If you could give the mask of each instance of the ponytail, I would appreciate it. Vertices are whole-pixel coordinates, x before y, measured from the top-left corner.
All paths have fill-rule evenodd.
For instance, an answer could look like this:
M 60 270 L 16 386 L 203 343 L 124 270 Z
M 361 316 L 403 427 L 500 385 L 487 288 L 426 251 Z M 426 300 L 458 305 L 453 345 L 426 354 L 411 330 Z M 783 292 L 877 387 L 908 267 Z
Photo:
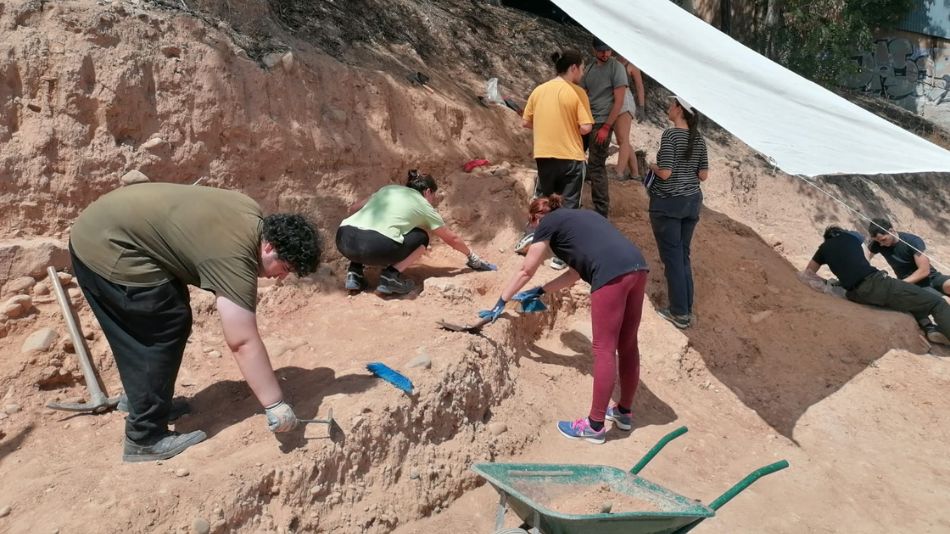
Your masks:
M 683 108 L 683 113 L 689 129 L 688 143 L 685 155 L 685 160 L 688 162 L 693 154 L 695 143 L 699 136 L 698 128 L 699 118 L 699 114 L 695 109 L 691 112 Z
M 413 169 L 408 172 L 406 186 L 417 191 L 421 194 L 427 189 L 434 193 L 438 190 L 438 186 L 434 179 L 431 175 L 419 173 L 417 170 Z

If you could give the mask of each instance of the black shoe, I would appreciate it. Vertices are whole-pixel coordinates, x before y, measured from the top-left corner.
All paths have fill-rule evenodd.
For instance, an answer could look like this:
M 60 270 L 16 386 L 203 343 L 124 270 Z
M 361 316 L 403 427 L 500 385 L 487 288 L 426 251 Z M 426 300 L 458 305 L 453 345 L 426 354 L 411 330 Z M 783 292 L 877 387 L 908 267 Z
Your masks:
M 174 421 L 186 414 L 191 413 L 190 404 L 185 399 L 179 398 L 172 399 L 172 404 L 169 413 L 169 422 Z M 119 398 L 116 410 L 121 412 L 128 413 L 129 411 L 127 395 L 123 393 Z
M 660 317 L 670 322 L 679 329 L 687 329 L 690 325 L 690 317 L 672 314 L 672 312 L 667 308 L 658 308 L 656 311 Z
M 415 285 L 413 281 L 405 277 L 400 273 L 394 269 L 389 268 L 380 273 L 380 280 L 376 290 L 378 292 L 387 295 L 393 294 L 402 295 L 408 294 L 414 289 Z
M 345 289 L 348 291 L 352 291 L 356 292 L 363 291 L 368 285 L 362 272 L 348 271 L 345 277 Z
M 140 462 L 164 460 L 176 456 L 189 447 L 205 440 L 207 436 L 204 432 L 199 430 L 183 434 L 172 432 L 151 445 L 139 445 L 125 437 L 123 461 L 128 462 Z
M 938 331 L 935 325 L 930 324 L 923 327 L 924 333 L 925 331 L 925 336 L 931 343 L 945 345 L 950 345 L 950 340 L 942 333 Z

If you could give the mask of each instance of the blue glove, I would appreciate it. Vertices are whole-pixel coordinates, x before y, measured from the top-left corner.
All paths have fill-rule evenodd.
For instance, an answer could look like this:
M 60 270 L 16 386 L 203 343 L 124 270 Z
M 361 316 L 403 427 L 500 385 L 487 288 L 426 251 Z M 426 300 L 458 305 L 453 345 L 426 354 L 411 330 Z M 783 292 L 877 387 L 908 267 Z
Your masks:
M 540 298 L 545 292 L 542 286 L 537 286 L 537 287 L 524 291 L 518 293 L 513 296 L 511 300 L 522 302 L 530 300 L 536 300 Z
M 483 310 L 478 312 L 479 319 L 489 319 L 491 323 L 495 322 L 499 316 L 503 313 L 506 303 L 503 299 L 499 298 L 495 306 L 490 310 Z
M 522 312 L 525 313 L 542 312 L 548 309 L 546 305 L 539 299 L 531 299 L 529 300 L 525 300 L 521 302 Z

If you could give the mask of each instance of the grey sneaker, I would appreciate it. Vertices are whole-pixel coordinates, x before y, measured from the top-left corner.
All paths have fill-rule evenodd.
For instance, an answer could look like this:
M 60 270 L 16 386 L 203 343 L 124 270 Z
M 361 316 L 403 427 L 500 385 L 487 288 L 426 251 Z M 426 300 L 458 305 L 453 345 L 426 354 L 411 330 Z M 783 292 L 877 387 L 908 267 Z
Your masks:
M 198 444 L 206 439 L 206 434 L 201 430 L 182 434 L 171 432 L 152 445 L 139 445 L 125 437 L 123 461 L 128 462 L 140 462 L 164 460 L 176 456 L 192 445 Z
M 517 243 L 514 248 L 514 250 L 517 254 L 524 255 L 526 254 L 528 247 L 532 244 L 534 237 L 533 232 L 527 232 Z
M 380 275 L 380 280 L 376 290 L 378 292 L 387 295 L 393 294 L 404 295 L 409 293 L 414 289 L 415 285 L 413 281 L 405 277 L 400 273 L 393 269 L 386 269 Z
M 616 405 L 609 407 L 606 413 L 605 420 L 613 421 L 616 427 L 621 430 L 628 431 L 632 428 L 632 413 L 623 414 L 618 410 Z
M 685 316 L 672 314 L 668 308 L 659 308 L 655 310 L 659 316 L 670 322 L 679 329 L 687 329 L 690 325 L 690 316 Z
M 931 343 L 943 345 L 950 345 L 950 340 L 942 333 L 937 330 L 935 325 L 931 324 L 924 328 L 926 337 Z
M 348 271 L 345 276 L 345 289 L 348 291 L 362 291 L 367 287 L 367 283 L 363 274 L 363 273 L 352 271 Z
M 553 257 L 549 262 L 549 267 L 555 270 L 562 270 L 568 266 L 564 261 L 557 257 Z
M 179 398 L 172 399 L 172 405 L 169 412 L 169 421 L 174 421 L 187 414 L 191 413 L 190 405 L 185 399 Z M 128 399 L 127 395 L 123 393 L 119 398 L 116 410 L 122 412 L 127 413 L 129 412 Z

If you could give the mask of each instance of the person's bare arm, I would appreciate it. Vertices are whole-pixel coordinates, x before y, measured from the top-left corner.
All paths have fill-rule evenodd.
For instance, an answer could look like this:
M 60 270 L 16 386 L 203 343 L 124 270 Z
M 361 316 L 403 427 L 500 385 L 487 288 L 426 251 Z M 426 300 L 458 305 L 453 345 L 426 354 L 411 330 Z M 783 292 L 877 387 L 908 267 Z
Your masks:
M 645 108 L 645 90 L 640 70 L 630 62 L 627 66 L 627 71 L 631 78 L 633 79 L 635 92 L 636 104 L 638 108 Z
M 697 172 L 697 174 L 700 181 L 706 181 L 708 178 L 709 174 L 709 170 L 707 169 L 703 169 Z
M 528 119 L 523 119 L 522 123 L 522 127 L 526 129 L 533 129 L 533 121 Z
M 672 169 L 666 169 L 658 167 L 656 163 L 650 165 L 650 169 L 654 172 L 657 177 L 662 180 L 666 180 L 670 178 L 672 174 Z
M 605 124 L 609 125 L 612 127 L 620 113 L 624 100 L 627 87 L 625 84 L 624 86 L 614 87 L 613 92 L 613 97 L 614 99 L 612 107 Z
M 589 134 L 592 130 L 593 126 L 592 122 L 587 124 L 583 124 L 579 125 L 578 130 L 580 135 L 583 136 Z
M 431 232 L 441 239 L 452 248 L 468 256 L 472 252 L 463 239 L 445 225 Z
M 225 340 L 232 351 L 242 375 L 263 407 L 270 406 L 283 400 L 283 395 L 257 327 L 256 314 L 242 307 L 223 296 L 217 296 L 216 303 L 222 325 Z
M 537 269 L 547 255 L 549 250 L 547 241 L 546 242 L 533 243 L 528 249 L 522 264 L 517 273 L 512 277 L 501 295 L 502 300 L 508 302 L 534 275 Z
M 931 267 L 930 262 L 928 257 L 919 253 L 915 253 L 914 259 L 917 269 L 912 273 L 902 280 L 911 284 L 915 284 L 929 277 Z

